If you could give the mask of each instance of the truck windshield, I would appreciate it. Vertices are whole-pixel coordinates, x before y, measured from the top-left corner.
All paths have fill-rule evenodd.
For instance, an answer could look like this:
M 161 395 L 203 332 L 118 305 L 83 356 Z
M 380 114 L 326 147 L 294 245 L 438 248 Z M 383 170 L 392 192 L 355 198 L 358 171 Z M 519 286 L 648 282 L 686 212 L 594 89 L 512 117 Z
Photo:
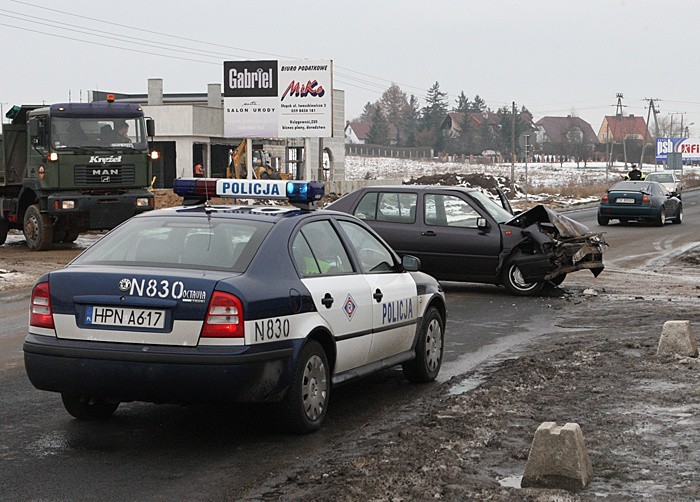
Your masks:
M 114 149 L 132 149 L 141 151 L 148 149 L 143 117 L 130 118 L 98 117 L 53 117 L 51 121 L 51 146 L 57 150 L 81 148 L 88 148 L 93 149 L 97 148 Z

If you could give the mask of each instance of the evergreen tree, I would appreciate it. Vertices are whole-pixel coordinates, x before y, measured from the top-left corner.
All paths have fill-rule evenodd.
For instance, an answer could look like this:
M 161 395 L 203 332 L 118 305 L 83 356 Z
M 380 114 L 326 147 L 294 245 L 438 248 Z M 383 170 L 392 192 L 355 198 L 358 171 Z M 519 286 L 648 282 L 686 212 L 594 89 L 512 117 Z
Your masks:
M 389 126 L 380 106 L 376 106 L 372 112 L 370 129 L 369 130 L 367 140 L 369 144 L 379 145 L 383 145 L 385 146 L 389 144 Z
M 478 94 L 473 98 L 472 105 L 472 111 L 475 112 L 482 112 L 487 110 L 487 107 L 485 102 Z
M 471 105 L 463 90 L 457 97 L 455 106 L 452 111 L 458 112 L 467 113 L 471 111 Z
M 446 137 L 440 129 L 440 126 L 446 115 L 448 108 L 447 93 L 440 91 L 439 83 L 436 81 L 428 91 L 426 99 L 426 106 L 422 109 L 421 124 L 421 128 L 429 133 L 429 138 L 431 138 L 431 145 L 435 150 L 440 151 L 444 149 Z
M 372 115 L 375 107 L 376 103 L 374 104 L 367 102 L 364 107 L 362 112 L 358 120 L 361 122 L 371 122 Z

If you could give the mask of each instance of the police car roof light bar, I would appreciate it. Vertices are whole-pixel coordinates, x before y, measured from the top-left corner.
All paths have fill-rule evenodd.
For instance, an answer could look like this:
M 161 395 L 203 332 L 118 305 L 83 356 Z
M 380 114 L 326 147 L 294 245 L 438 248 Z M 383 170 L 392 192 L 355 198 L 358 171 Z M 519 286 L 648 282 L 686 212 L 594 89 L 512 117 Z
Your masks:
M 212 196 L 251 199 L 286 199 L 292 204 L 302 206 L 306 208 L 322 198 L 324 194 L 324 182 L 316 181 L 305 182 L 299 181 L 253 180 L 202 178 L 179 178 L 174 181 L 173 189 L 174 193 L 190 201 L 205 200 Z

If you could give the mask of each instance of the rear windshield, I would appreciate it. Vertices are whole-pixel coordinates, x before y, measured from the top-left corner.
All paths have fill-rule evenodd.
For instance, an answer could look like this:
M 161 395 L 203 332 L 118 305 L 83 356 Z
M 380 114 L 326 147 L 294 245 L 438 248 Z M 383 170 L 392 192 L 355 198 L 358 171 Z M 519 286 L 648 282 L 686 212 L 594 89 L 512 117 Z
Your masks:
M 637 181 L 623 181 L 614 185 L 610 190 L 613 191 L 631 191 L 651 193 L 651 188 L 650 183 L 648 183 Z
M 223 270 L 235 272 L 245 271 L 264 238 L 272 227 L 272 223 L 267 222 L 195 217 L 164 217 L 133 218 L 109 233 L 74 260 L 73 264 L 135 265 L 137 266 Z
M 660 173 L 656 174 L 651 174 L 646 177 L 650 181 L 655 181 L 659 182 L 666 183 L 674 182 L 673 177 L 671 174 L 663 173 Z

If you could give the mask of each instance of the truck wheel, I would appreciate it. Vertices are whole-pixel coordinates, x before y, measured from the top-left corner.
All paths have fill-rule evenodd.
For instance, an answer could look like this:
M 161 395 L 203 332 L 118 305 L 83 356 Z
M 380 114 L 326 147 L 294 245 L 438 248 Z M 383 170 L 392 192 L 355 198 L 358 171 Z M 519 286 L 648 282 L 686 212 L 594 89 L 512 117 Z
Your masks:
M 321 345 L 314 340 L 308 340 L 302 348 L 292 375 L 291 382 L 286 395 L 282 403 L 282 413 L 285 427 L 291 432 L 303 434 L 313 432 L 319 429 L 326 415 L 330 394 L 331 379 L 327 357 Z
M 38 251 L 48 249 L 51 245 L 53 241 L 53 227 L 49 216 L 41 213 L 38 203 L 28 207 L 25 213 L 24 220 L 23 232 L 29 249 Z
M 9 222 L 5 219 L 0 219 L 0 245 L 4 244 L 6 241 L 7 236 L 9 229 Z
M 540 293 L 544 286 L 544 282 L 535 282 L 529 283 L 524 280 L 521 271 L 513 261 L 509 261 L 504 265 L 501 275 L 501 282 L 509 293 L 520 296 L 533 296 Z
M 105 420 L 110 417 L 119 406 L 119 402 L 111 402 L 96 398 L 85 398 L 64 393 L 61 393 L 62 399 L 66 411 L 74 417 L 81 420 Z
M 77 231 L 73 231 L 69 230 L 67 231 L 66 231 L 65 235 L 62 240 L 62 242 L 67 243 L 71 243 L 75 241 L 78 237 L 79 236 L 79 232 Z
M 422 320 L 419 336 L 416 346 L 416 357 L 402 365 L 402 369 L 405 377 L 411 382 L 416 383 L 424 383 L 433 381 L 437 376 L 440 370 L 443 356 L 443 331 L 444 321 L 438 310 L 434 307 L 429 307 Z

